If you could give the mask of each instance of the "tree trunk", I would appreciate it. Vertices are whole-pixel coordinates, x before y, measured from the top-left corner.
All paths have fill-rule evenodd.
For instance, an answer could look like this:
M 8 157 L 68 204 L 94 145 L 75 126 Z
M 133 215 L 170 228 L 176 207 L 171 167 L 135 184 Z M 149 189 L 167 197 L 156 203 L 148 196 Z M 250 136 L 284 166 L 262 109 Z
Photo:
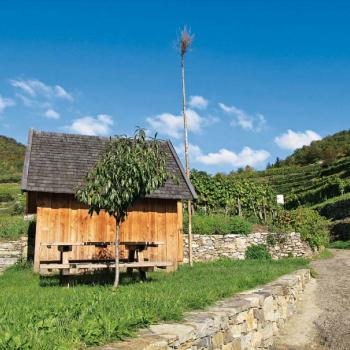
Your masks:
M 120 273 L 119 268 L 119 252 L 120 234 L 120 223 L 116 218 L 116 233 L 115 252 L 115 275 L 114 288 L 117 288 L 119 285 L 119 277 Z
M 238 212 L 238 216 L 242 217 L 242 210 L 241 206 L 240 197 L 237 197 Z
M 190 166 L 189 162 L 188 143 L 188 129 L 187 125 L 186 102 L 185 80 L 184 59 L 184 53 L 181 56 L 181 61 L 182 83 L 183 105 L 184 130 L 184 137 L 185 159 L 186 175 L 190 180 Z M 192 244 L 192 217 L 191 202 L 192 201 L 188 200 L 188 234 L 189 256 L 189 262 L 191 267 L 193 265 Z

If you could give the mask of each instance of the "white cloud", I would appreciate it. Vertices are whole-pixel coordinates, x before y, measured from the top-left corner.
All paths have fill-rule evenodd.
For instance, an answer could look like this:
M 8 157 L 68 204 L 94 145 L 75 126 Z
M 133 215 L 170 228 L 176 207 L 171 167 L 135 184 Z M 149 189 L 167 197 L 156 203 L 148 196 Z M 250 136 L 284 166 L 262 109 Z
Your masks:
M 305 145 L 309 145 L 313 141 L 320 140 L 321 136 L 315 132 L 311 130 L 307 130 L 304 132 L 294 132 L 293 130 L 289 129 L 288 129 L 286 133 L 284 133 L 279 136 L 275 137 L 274 141 L 279 147 L 283 149 L 294 150 L 298 148 L 300 148 Z
M 169 113 L 164 113 L 151 117 L 145 118 L 150 127 L 161 134 L 170 136 L 178 139 L 182 137 L 183 123 L 183 115 L 176 115 Z M 191 109 L 187 109 L 188 125 L 188 131 L 195 133 L 200 133 L 204 126 L 210 125 L 216 122 L 218 119 L 211 117 L 205 118 L 200 116 L 197 112 Z
M 206 109 L 208 105 L 208 99 L 207 101 L 204 97 L 196 95 L 192 95 L 194 96 L 190 96 L 189 105 L 192 108 L 202 109 Z
M 243 167 L 247 165 L 254 166 L 261 164 L 267 160 L 270 156 L 270 153 L 264 150 L 254 150 L 249 147 L 245 147 L 238 153 L 223 148 L 216 152 L 211 152 L 207 154 L 203 154 L 201 148 L 197 145 L 189 144 L 189 152 L 190 162 L 198 162 L 207 165 L 225 166 L 230 166 L 234 168 Z M 184 158 L 184 144 L 179 145 L 174 147 L 181 158 Z
M 10 107 L 15 105 L 15 101 L 9 98 L 5 98 L 0 95 L 0 113 L 1 113 L 6 109 L 4 108 Z
M 71 131 L 76 132 L 80 134 L 91 135 L 107 135 L 110 131 L 111 126 L 113 125 L 113 121 L 112 117 L 106 114 L 100 114 L 95 117 L 88 116 L 80 118 L 74 120 L 70 126 L 66 126 L 65 128 Z
M 232 115 L 235 119 L 231 121 L 231 126 L 240 126 L 242 129 L 247 130 L 258 132 L 262 131 L 266 126 L 266 120 L 264 116 L 260 113 L 258 113 L 254 116 L 249 115 L 244 111 L 234 106 L 228 106 L 223 103 L 219 103 L 219 107 L 227 114 Z
M 51 108 L 50 108 L 45 111 L 44 116 L 51 119 L 58 119 L 60 118 L 60 114 L 58 112 Z
M 59 98 L 68 100 L 69 101 L 73 101 L 73 96 L 67 92 L 64 88 L 58 85 L 56 85 L 54 89 L 55 93 L 55 96 Z
M 73 102 L 73 96 L 65 90 L 62 86 L 58 85 L 53 86 L 47 85 L 41 81 L 36 79 L 30 79 L 28 80 L 10 80 L 11 85 L 18 89 L 23 93 L 33 98 L 41 97 L 42 98 L 53 99 L 57 98 L 60 99 L 64 99 Z
M 266 161 L 270 157 L 270 153 L 264 150 L 254 150 L 249 147 L 245 147 L 238 153 L 231 151 L 224 148 L 215 153 L 209 153 L 205 155 L 201 155 L 197 157 L 197 160 L 202 163 L 208 165 L 228 165 L 234 167 L 242 167 L 247 165 L 251 166 L 255 166 L 260 164 Z

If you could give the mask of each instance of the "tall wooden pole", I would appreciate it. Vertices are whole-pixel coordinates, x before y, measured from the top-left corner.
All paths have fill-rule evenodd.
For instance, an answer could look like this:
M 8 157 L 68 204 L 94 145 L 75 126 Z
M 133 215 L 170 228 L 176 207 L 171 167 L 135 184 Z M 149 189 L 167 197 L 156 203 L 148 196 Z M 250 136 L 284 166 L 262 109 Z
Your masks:
M 184 137 L 185 159 L 186 175 L 190 181 L 190 166 L 189 162 L 188 141 L 188 132 L 186 108 L 186 98 L 185 83 L 185 79 L 184 60 L 185 52 L 181 52 L 181 61 L 182 83 L 183 105 L 184 132 Z M 191 200 L 188 200 L 187 204 L 188 214 L 188 239 L 189 261 L 191 267 L 193 265 L 192 242 L 192 209 Z

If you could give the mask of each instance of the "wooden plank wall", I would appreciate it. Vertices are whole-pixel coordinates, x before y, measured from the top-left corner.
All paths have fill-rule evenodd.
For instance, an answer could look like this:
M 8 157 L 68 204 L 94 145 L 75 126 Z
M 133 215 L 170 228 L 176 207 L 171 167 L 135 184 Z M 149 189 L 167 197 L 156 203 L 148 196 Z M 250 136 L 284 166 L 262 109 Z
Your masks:
M 115 220 L 102 211 L 99 215 L 94 214 L 91 218 L 88 212 L 87 207 L 76 201 L 73 195 L 43 193 L 37 193 L 37 221 L 35 247 L 34 269 L 38 272 L 39 261 L 51 261 L 59 259 L 59 253 L 56 247 L 49 248 L 40 246 L 41 243 L 64 242 L 110 241 L 115 241 Z M 137 201 L 121 227 L 121 241 L 128 241 L 148 240 L 161 241 L 165 243 L 157 248 L 149 248 L 144 255 L 151 261 L 171 261 L 175 270 L 179 262 L 183 262 L 182 221 L 182 202 L 174 200 L 152 199 L 145 199 Z M 97 248 L 93 247 L 74 247 L 69 256 L 69 260 L 88 260 L 106 257 L 114 258 L 113 248 L 105 249 Z M 126 250 L 121 246 L 121 257 L 127 258 Z

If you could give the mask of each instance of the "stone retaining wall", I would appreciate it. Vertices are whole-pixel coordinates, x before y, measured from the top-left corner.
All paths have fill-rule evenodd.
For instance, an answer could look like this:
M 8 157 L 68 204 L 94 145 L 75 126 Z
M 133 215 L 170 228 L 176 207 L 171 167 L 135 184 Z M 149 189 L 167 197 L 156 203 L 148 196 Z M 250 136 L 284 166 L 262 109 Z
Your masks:
M 310 270 L 304 269 L 291 274 L 283 276 L 277 280 L 260 288 L 239 294 L 234 297 L 223 300 L 206 310 L 186 313 L 183 323 L 175 323 L 152 325 L 148 329 L 141 331 L 138 338 L 97 348 L 107 350 L 169 350 L 173 349 L 184 350 L 242 350 L 271 349 L 274 337 L 285 322 L 296 310 L 296 304 L 306 284 L 310 279 Z
M 273 234 L 262 232 L 258 232 L 247 235 L 199 235 L 197 234 L 193 235 L 193 257 L 194 261 L 207 261 L 225 257 L 233 259 L 244 259 L 246 249 L 253 244 L 267 244 L 267 240 L 269 236 L 274 235 L 277 242 L 279 237 L 283 238 L 283 242 L 280 243 L 276 242 L 276 244 L 272 246 L 268 245 L 271 254 L 274 259 L 277 259 L 290 256 L 297 257 L 308 257 L 313 255 L 313 251 L 307 243 L 301 240 L 300 234 L 294 232 L 287 234 Z M 184 234 L 184 259 L 186 263 L 188 260 L 188 236 Z
M 0 274 L 7 268 L 15 264 L 19 260 L 27 260 L 28 248 L 28 237 L 25 236 L 16 241 L 12 241 L 0 242 Z

